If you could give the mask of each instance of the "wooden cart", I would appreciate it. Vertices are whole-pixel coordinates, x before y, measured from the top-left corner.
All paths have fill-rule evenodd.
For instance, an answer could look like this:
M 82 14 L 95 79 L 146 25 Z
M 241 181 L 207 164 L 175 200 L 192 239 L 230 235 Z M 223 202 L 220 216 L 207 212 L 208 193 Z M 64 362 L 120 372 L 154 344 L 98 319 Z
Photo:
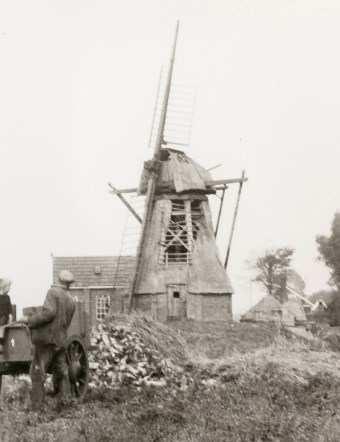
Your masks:
M 68 338 L 65 346 L 66 350 L 66 356 L 69 369 L 69 375 L 72 395 L 77 398 L 82 399 L 85 395 L 87 390 L 89 373 L 87 353 L 89 338 L 86 316 L 83 304 L 77 302 L 75 313 L 72 322 L 68 331 Z M 2 375 L 16 375 L 29 373 L 30 365 L 33 358 L 33 345 L 31 339 L 31 333 L 29 329 L 26 325 L 18 323 L 13 323 L 0 328 L 0 391 L 1 393 Z M 37 308 L 33 308 L 24 309 L 24 314 L 29 314 L 34 312 Z

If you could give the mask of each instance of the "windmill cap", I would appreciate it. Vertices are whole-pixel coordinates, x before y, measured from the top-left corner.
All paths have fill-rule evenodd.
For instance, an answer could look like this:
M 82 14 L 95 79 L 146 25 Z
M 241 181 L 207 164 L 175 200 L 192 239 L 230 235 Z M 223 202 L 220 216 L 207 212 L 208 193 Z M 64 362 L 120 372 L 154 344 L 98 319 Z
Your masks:
M 0 278 L 0 294 L 5 294 L 9 292 L 12 282 L 10 279 L 4 278 Z
M 70 271 L 66 270 L 61 270 L 58 276 L 60 282 L 69 283 L 71 283 L 75 281 L 74 276 Z

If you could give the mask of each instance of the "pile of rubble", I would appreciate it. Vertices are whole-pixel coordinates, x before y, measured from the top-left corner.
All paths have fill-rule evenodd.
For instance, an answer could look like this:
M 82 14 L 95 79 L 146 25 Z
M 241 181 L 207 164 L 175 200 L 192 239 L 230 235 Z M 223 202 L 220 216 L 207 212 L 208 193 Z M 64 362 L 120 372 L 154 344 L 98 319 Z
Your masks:
M 169 334 L 169 328 L 163 326 L 143 317 L 120 317 L 111 318 L 101 324 L 93 331 L 91 339 L 91 351 L 89 355 L 89 365 L 91 377 L 89 386 L 94 388 L 116 389 L 123 385 L 132 385 L 138 388 L 145 386 L 160 386 L 175 385 L 180 388 L 185 388 L 191 380 L 184 367 L 185 363 L 185 356 L 183 344 L 174 332 Z
M 180 334 L 172 328 L 140 315 L 117 315 L 109 318 L 103 323 L 99 324 L 92 334 L 91 341 L 91 350 L 89 354 L 90 381 L 89 386 L 93 389 L 115 390 L 123 386 L 133 386 L 139 389 L 152 386 L 166 388 L 169 393 L 175 393 L 179 389 L 183 391 L 194 385 L 209 389 L 236 380 L 240 375 L 240 370 L 229 364 L 191 362 L 188 358 L 186 350 L 186 345 Z

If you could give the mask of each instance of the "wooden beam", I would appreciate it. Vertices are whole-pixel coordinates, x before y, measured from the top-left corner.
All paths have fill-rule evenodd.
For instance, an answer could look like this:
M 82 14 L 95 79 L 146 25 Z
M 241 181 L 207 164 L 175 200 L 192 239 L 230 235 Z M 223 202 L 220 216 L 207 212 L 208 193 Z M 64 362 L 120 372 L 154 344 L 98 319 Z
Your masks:
M 222 166 L 222 163 L 218 164 L 207 169 L 207 171 L 211 171 L 217 168 Z
M 137 193 L 138 189 L 136 188 L 128 188 L 126 189 L 117 189 L 117 192 L 121 193 L 119 194 L 132 193 Z
M 173 236 L 173 238 L 164 246 L 167 248 L 171 246 L 174 242 L 176 240 L 180 241 L 183 246 L 188 250 L 188 245 L 187 245 L 181 240 L 180 236 L 184 233 L 188 233 L 186 227 L 181 229 L 177 234 L 172 231 L 170 227 L 168 227 L 167 232 L 170 232 Z
M 215 237 L 217 237 L 219 227 L 222 211 L 225 194 L 226 188 L 226 186 L 224 186 L 222 192 L 222 196 L 220 198 L 220 204 L 218 216 L 216 224 L 215 233 Z
M 236 178 L 220 180 L 215 180 L 207 181 L 206 180 L 205 185 L 209 187 L 213 187 L 222 185 L 238 183 L 240 184 L 241 182 L 243 183 L 249 180 L 245 177 L 240 177 L 242 178 Z M 120 189 L 116 190 L 121 194 L 128 193 L 137 193 L 138 189 L 136 188 L 128 188 L 124 189 Z M 164 183 L 164 187 L 165 186 L 170 183 Z M 220 191 L 220 188 L 216 189 Z
M 234 233 L 239 206 L 241 196 L 243 185 L 243 183 L 248 179 L 245 179 L 245 171 L 243 171 L 241 180 L 239 182 L 239 188 L 237 200 L 234 213 L 232 225 L 230 234 L 229 239 L 227 251 L 224 266 L 224 268 L 227 269 L 228 263 L 230 256 L 231 246 Z
M 111 183 L 108 183 L 108 184 L 111 189 L 111 193 L 117 196 L 123 203 L 137 220 L 140 223 L 142 223 L 142 219 L 141 218 L 130 204 L 123 196 L 120 191 L 115 188 Z
M 206 186 L 213 186 L 229 184 L 238 183 L 243 183 L 247 181 L 249 179 L 242 175 L 242 177 L 240 178 L 234 178 L 230 179 L 218 180 L 207 181 L 205 182 Z

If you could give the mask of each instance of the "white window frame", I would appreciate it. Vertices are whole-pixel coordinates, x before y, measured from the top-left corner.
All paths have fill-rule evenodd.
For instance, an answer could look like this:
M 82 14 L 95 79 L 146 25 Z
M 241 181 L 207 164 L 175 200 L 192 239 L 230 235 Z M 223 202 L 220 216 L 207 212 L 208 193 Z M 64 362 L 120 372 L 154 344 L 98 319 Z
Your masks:
M 110 299 L 111 301 L 110 295 L 102 294 L 100 295 L 96 295 L 96 318 L 99 322 L 100 321 L 104 320 L 108 314 L 110 310 Z

